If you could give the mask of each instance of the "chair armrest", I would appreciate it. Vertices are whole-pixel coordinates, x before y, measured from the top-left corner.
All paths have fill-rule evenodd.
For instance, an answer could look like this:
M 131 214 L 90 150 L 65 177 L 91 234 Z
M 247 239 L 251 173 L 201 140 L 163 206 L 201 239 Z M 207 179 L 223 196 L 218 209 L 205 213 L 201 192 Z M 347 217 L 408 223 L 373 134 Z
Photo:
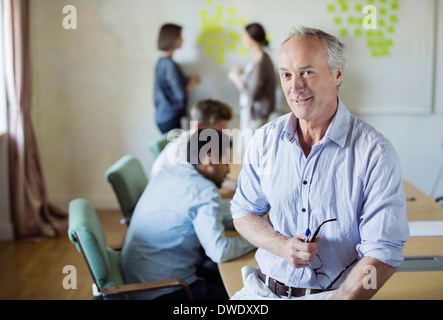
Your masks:
M 122 251 L 123 247 L 123 244 L 112 244 L 108 246 L 110 247 L 110 248 L 116 251 Z
M 127 217 L 129 218 L 124 217 L 126 218 L 122 218 L 120 221 L 120 224 L 124 225 L 125 223 L 128 227 L 131 219 L 132 218 Z
M 193 300 L 193 296 L 191 291 L 187 283 L 180 279 L 174 278 L 169 279 L 139 283 L 122 285 L 102 288 L 100 291 L 102 296 L 106 297 L 107 296 L 123 295 L 128 294 L 141 292 L 159 289 L 177 287 L 183 288 L 187 293 L 190 299 Z

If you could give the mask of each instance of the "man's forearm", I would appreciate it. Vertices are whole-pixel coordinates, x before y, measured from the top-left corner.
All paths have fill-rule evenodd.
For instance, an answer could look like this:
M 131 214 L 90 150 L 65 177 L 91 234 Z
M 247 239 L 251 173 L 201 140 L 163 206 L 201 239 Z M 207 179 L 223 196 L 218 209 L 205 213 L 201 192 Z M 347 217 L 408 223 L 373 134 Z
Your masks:
M 277 255 L 276 248 L 280 247 L 277 243 L 284 240 L 288 238 L 275 231 L 269 221 L 262 217 L 256 215 L 250 214 L 238 219 L 234 219 L 234 225 L 238 232 L 253 245 L 263 248 Z
M 274 230 L 273 227 L 269 221 L 260 216 L 251 214 L 234 220 L 234 224 L 236 228 L 244 238 L 257 247 L 262 248 L 286 260 L 292 267 L 297 268 L 307 267 L 309 261 L 313 261 L 317 252 L 317 242 L 321 240 L 320 236 L 314 243 L 305 243 L 303 234 L 296 237 L 288 237 Z
M 364 257 L 354 268 L 331 299 L 339 299 L 366 300 L 372 298 L 375 294 L 392 275 L 396 272 L 398 268 L 390 266 L 376 259 L 368 257 Z

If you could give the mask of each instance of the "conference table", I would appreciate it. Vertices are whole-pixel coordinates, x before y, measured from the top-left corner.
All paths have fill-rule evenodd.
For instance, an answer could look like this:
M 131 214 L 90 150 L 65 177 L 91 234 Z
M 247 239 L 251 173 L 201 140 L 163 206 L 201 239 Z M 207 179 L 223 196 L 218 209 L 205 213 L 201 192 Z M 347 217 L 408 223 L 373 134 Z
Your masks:
M 443 271 L 409 271 L 407 272 L 396 272 L 375 295 L 372 299 L 379 300 L 443 300 Z M 404 179 L 404 184 L 407 203 L 407 215 L 409 221 L 422 221 L 443 220 L 443 207 L 429 197 L 409 182 Z M 258 267 L 254 250 L 236 259 L 226 262 L 217 264 L 226 289 L 230 297 L 243 287 L 243 283 L 241 273 L 241 267 L 246 266 Z M 443 237 L 410 237 L 405 245 L 404 252 L 406 258 L 410 257 L 425 256 L 443 256 Z M 233 230 L 226 231 L 227 236 L 238 236 L 237 232 Z M 238 169 L 231 170 L 234 175 L 238 175 Z

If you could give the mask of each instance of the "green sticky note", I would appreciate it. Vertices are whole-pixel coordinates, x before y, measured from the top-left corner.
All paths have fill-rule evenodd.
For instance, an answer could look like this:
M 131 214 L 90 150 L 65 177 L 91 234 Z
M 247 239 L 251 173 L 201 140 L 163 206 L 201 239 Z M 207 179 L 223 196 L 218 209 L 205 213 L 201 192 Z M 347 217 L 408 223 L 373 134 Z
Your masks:
M 213 56 L 214 53 L 212 48 L 206 48 L 205 53 L 206 56 Z
M 239 34 L 233 31 L 231 31 L 228 33 L 228 37 L 235 41 L 239 40 L 240 38 Z
M 356 4 L 355 7 L 355 11 L 360 12 L 362 12 L 363 6 L 360 4 Z
M 330 12 L 334 12 L 335 10 L 335 6 L 333 4 L 329 4 L 327 7 L 327 11 Z
M 398 21 L 398 17 L 396 15 L 392 15 L 390 18 L 390 21 L 393 22 L 397 22 Z
M 389 32 L 387 33 L 394 33 L 395 32 L 395 28 L 393 26 L 389 26 L 387 31 Z
M 398 3 L 392 3 L 391 6 L 392 10 L 398 10 L 399 8 L 399 7 Z
M 341 18 L 340 17 L 336 17 L 335 19 L 334 17 L 334 23 L 338 25 L 341 24 Z
M 354 34 L 356 37 L 360 37 L 362 35 L 362 31 L 360 29 L 356 29 L 354 30 Z
M 340 32 L 340 36 L 345 37 L 348 35 L 348 30 L 346 29 L 341 29 Z

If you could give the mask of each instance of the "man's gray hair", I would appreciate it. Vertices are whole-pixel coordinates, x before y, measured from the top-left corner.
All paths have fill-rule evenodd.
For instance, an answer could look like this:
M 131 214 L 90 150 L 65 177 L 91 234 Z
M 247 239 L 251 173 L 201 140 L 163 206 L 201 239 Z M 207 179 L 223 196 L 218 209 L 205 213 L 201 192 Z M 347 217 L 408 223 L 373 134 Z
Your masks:
M 310 36 L 314 36 L 318 38 L 322 43 L 325 48 L 326 52 L 328 56 L 328 64 L 332 73 L 334 71 L 341 65 L 343 65 L 343 75 L 345 69 L 347 60 L 345 46 L 338 38 L 323 31 L 318 29 L 302 26 L 295 26 L 290 32 L 288 38 L 282 44 L 293 38 L 305 38 Z M 343 81 L 339 84 L 339 88 Z

